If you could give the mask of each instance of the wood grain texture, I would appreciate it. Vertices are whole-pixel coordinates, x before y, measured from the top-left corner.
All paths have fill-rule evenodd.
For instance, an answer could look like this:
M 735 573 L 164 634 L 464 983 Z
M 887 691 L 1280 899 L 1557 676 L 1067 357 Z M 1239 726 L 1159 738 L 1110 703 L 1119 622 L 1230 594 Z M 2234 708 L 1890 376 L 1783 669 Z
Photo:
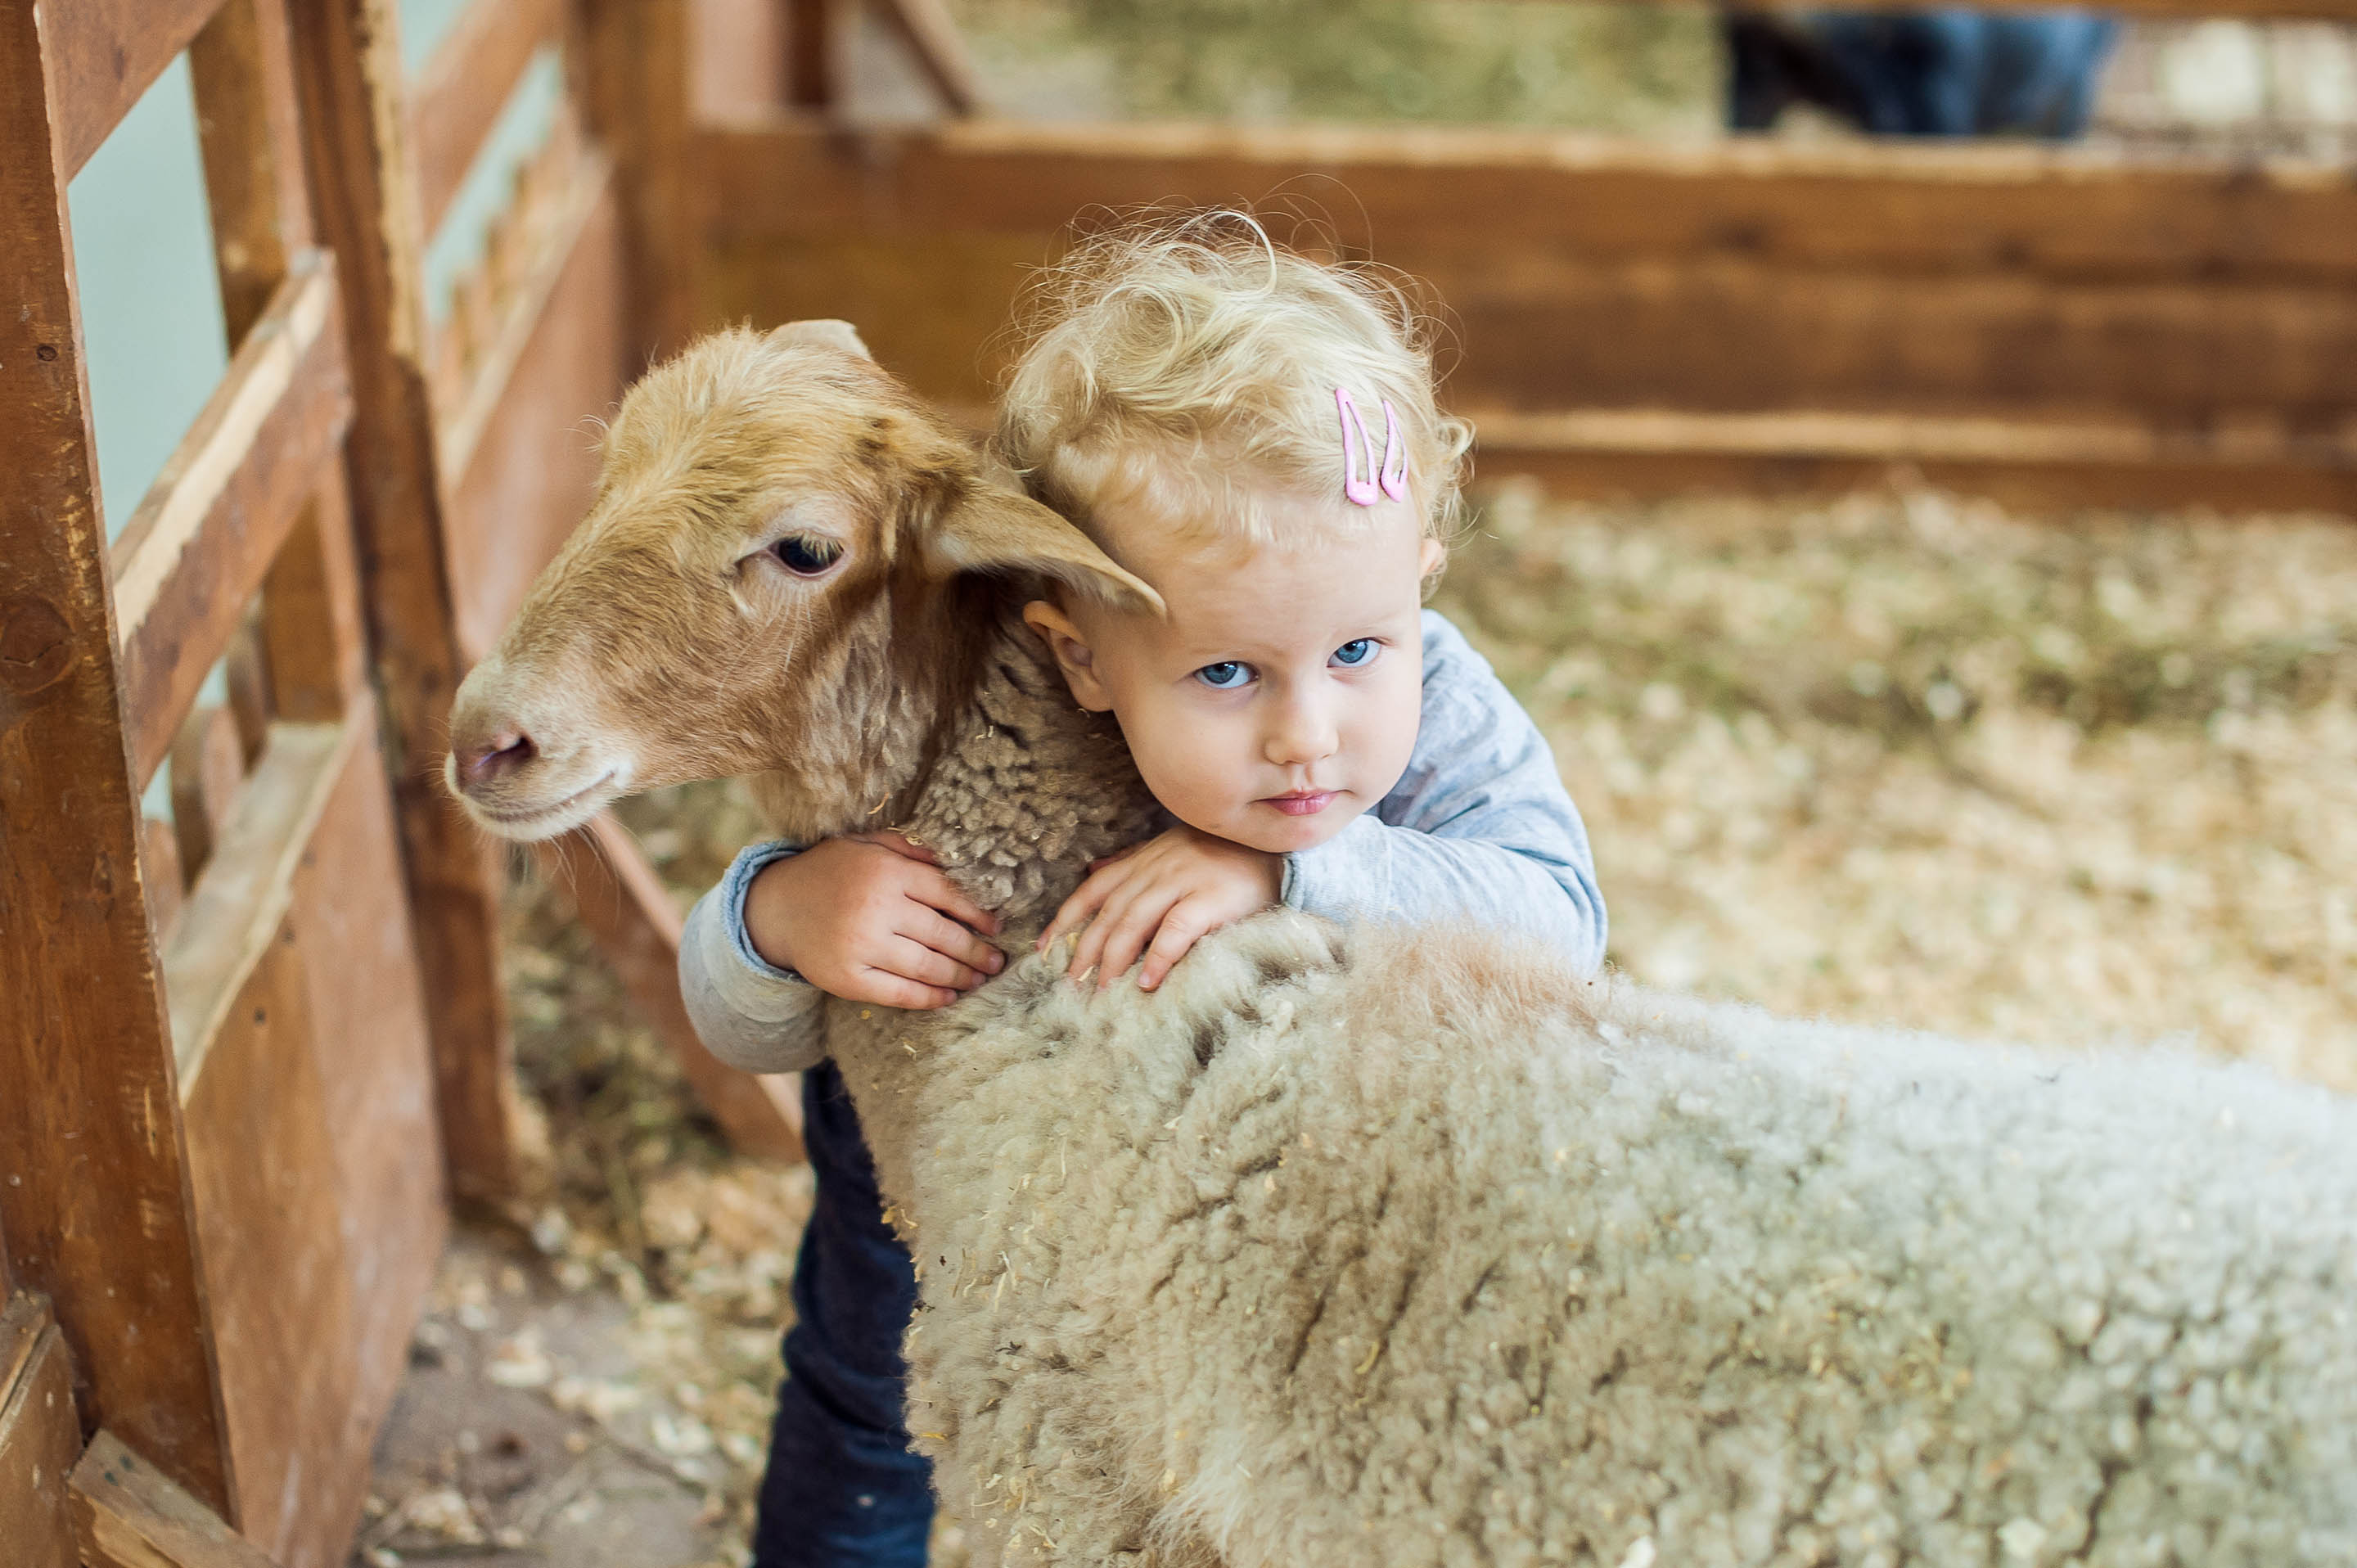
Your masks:
M 538 48 L 558 38 L 565 13 L 563 0 L 472 0 L 430 56 L 409 94 L 412 139 L 424 230 L 428 235 L 436 231 L 490 133 Z
M 61 166 L 68 177 L 78 171 L 175 57 L 194 39 L 222 0 L 76 0 L 73 4 L 42 5 L 45 43 L 51 64 L 50 101 L 55 103 Z
M 277 1568 L 263 1552 L 239 1537 L 213 1510 L 183 1489 L 108 1429 L 95 1434 L 73 1471 L 69 1486 L 79 1551 L 87 1568 Z
M 11 478 L 0 490 L 0 1218 L 16 1284 L 49 1296 L 71 1351 L 86 1412 L 133 1437 L 167 1471 L 212 1505 L 231 1507 L 231 1463 L 215 1391 L 212 1347 L 191 1218 L 169 1038 L 142 885 L 138 787 L 125 739 L 128 713 L 115 662 L 116 640 L 65 206 L 69 145 L 47 113 L 57 68 L 44 60 L 38 13 L 15 4 L 0 12 L 0 467 Z
M 538 574 L 585 514 L 594 494 L 597 467 L 594 421 L 609 414 L 623 388 L 627 353 L 619 213 L 611 190 L 595 171 L 567 228 L 571 239 L 548 258 L 547 276 L 528 290 L 491 371 L 475 381 L 473 405 L 456 410 L 442 436 L 452 484 L 448 522 L 461 647 L 470 661 L 489 651 Z
M 691 227 L 699 209 L 684 184 L 688 177 L 690 34 L 687 0 L 579 0 L 584 83 L 590 129 L 614 157 L 619 175 L 625 261 L 630 306 L 630 373 L 677 349 L 694 328 L 692 277 L 697 237 Z
M 293 926 L 283 922 L 271 932 L 213 1040 L 185 1105 L 189 1160 L 240 1495 L 240 1533 L 285 1568 L 328 1568 L 343 1561 L 365 1487 L 369 1433 L 352 1428 L 354 1312 L 340 1199 L 317 1057 L 304 959 Z
M 793 1075 L 754 1076 L 728 1067 L 706 1051 L 688 1017 L 676 978 L 682 919 L 654 869 L 628 831 L 608 812 L 565 837 L 533 846 L 543 873 L 568 893 L 579 917 L 640 1010 L 678 1060 L 692 1088 L 741 1155 L 790 1163 L 802 1159 L 798 1079 Z
M 497 1199 L 515 1184 L 511 1042 L 497 964 L 498 886 L 478 836 L 443 798 L 437 765 L 449 703 L 462 674 L 425 363 L 427 345 L 415 193 L 408 174 L 407 125 L 393 0 L 322 0 L 295 8 L 294 51 L 306 122 L 312 131 L 311 185 L 317 231 L 337 252 L 352 352 L 355 416 L 346 445 L 350 495 L 375 671 L 388 718 L 386 764 L 401 826 L 405 881 L 431 1021 L 444 1148 L 454 1194 Z
M 233 349 L 263 316 L 298 253 L 311 242 L 308 205 L 303 187 L 301 129 L 292 75 L 285 0 L 227 0 L 189 47 L 188 55 L 206 194 L 229 339 Z
M 69 1477 L 81 1452 L 81 1435 L 72 1396 L 72 1378 L 63 1337 L 51 1323 L 45 1300 L 28 1294 L 5 1299 L 0 1310 L 0 1542 L 6 1543 L 8 1568 L 78 1568 L 79 1560 L 68 1497 Z
M 331 262 L 322 252 L 307 252 L 241 345 L 223 379 L 114 543 L 113 558 L 124 680 L 133 715 L 132 753 L 142 782 L 154 774 L 189 702 L 225 647 L 336 454 L 352 407 Z
M 325 1129 L 344 1227 L 353 1312 L 344 1354 L 352 1369 L 341 1449 L 348 1467 L 319 1486 L 350 1500 L 366 1474 L 368 1450 L 406 1368 L 412 1334 L 441 1251 L 447 1222 L 447 1197 L 433 1089 L 432 1049 L 415 942 L 401 900 L 401 859 L 387 783 L 370 734 L 347 759 L 295 871 L 290 917 L 302 948 Z
M 981 120 L 849 135 L 787 124 L 699 132 L 690 148 L 698 229 L 716 242 L 1019 232 L 1050 242 L 1089 205 L 1267 203 L 1284 186 L 1305 191 L 1343 242 L 1398 263 L 1401 255 L 1684 260 L 2102 281 L 2119 278 L 2343 283 L 2357 275 L 2357 184 L 2326 165 L 2222 159 L 2140 159 L 2094 149 L 2003 145 L 1786 144 L 1727 140 L 1678 147 L 1579 134 L 1441 127 L 1234 126 L 1203 124 L 1044 124 Z

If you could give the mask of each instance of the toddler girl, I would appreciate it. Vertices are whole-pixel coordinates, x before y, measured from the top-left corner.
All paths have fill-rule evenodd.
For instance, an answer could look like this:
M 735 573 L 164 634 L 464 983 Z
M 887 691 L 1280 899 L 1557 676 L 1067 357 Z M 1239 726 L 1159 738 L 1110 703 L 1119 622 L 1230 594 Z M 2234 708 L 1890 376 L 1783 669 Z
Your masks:
M 1162 618 L 1061 593 L 1025 608 L 1082 706 L 1115 714 L 1143 779 L 1172 821 L 1158 835 L 1096 866 L 1040 937 L 1041 948 L 1077 930 L 1071 974 L 1151 989 L 1205 932 L 1278 903 L 1335 918 L 1469 918 L 1540 936 L 1584 968 L 1601 961 L 1606 921 L 1583 829 L 1543 740 L 1484 662 L 1420 595 L 1441 564 L 1467 431 L 1436 408 L 1428 353 L 1396 289 L 1276 250 L 1248 218 L 1217 214 L 1128 229 L 1085 245 L 1047 278 L 1039 328 L 1006 390 L 996 444 L 1029 489 L 1163 596 Z M 796 1310 L 756 1537 L 755 1565 L 923 1563 L 931 1510 L 928 1462 L 907 1452 L 899 1345 L 916 1298 L 911 1260 L 888 1229 L 856 1118 L 831 1064 L 812 1062 L 804 1078 L 805 1137 L 818 1186 L 792 1287 Z M 789 987 L 901 1008 L 945 1005 L 1002 967 L 994 922 L 905 839 L 881 833 L 748 849 L 691 915 L 681 974 L 691 1014 L 705 1038 L 725 1048 L 799 1011 Z

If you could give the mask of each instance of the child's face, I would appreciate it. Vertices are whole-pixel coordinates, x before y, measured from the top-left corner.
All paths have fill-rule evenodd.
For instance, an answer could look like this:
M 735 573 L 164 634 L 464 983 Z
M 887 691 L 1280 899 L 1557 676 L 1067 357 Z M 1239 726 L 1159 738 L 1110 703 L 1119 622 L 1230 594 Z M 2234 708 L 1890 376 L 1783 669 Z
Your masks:
M 1193 828 L 1272 854 L 1305 849 L 1327 840 L 1387 793 L 1404 772 L 1417 733 L 1421 695 L 1420 586 L 1442 553 L 1421 534 L 1413 506 L 1388 500 L 1368 510 L 1344 536 L 1294 551 L 1181 544 L 1108 519 L 1123 563 L 1163 595 L 1168 617 L 1106 608 L 1093 602 L 1028 606 L 1026 618 L 1049 639 L 1082 706 L 1116 714 L 1144 781 L 1165 808 Z

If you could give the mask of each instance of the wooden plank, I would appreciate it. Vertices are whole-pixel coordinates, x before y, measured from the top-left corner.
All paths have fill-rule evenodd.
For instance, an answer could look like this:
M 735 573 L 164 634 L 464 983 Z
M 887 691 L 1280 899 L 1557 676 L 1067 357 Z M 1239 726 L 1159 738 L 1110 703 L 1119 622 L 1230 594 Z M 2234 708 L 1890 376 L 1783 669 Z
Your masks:
M 619 176 L 630 326 L 630 371 L 677 349 L 693 329 L 692 278 L 695 207 L 684 183 L 690 173 L 687 166 L 690 46 L 686 0 L 581 0 L 586 95 L 591 130 L 615 158 Z
M 573 236 L 510 317 L 510 330 L 474 385 L 474 394 L 444 428 L 441 446 L 453 486 L 448 520 L 461 647 L 469 661 L 487 654 L 539 573 L 589 508 L 598 466 L 590 421 L 608 413 L 623 387 L 627 354 L 618 207 L 608 186 L 599 177 L 581 187 L 589 203 L 568 226 Z
M 140 841 L 143 881 L 156 945 L 160 948 L 177 918 L 185 897 L 185 876 L 180 862 L 178 837 L 172 823 L 156 818 L 142 818 Z
M 172 748 L 171 805 L 179 863 L 186 876 L 199 877 L 213 854 L 218 837 L 229 820 L 246 770 L 243 750 L 234 717 L 222 706 L 204 704 L 190 711 Z
M 224 377 L 114 544 L 114 593 L 124 681 L 133 716 L 133 753 L 141 781 L 152 776 L 198 687 L 224 648 L 336 449 L 351 408 L 331 261 L 323 252 L 309 252 L 248 335 Z
M 848 73 L 856 0 L 784 0 L 787 23 L 787 102 L 798 109 L 823 112 L 834 109 L 842 100 Z
M 955 22 L 941 0 L 872 0 L 892 31 L 909 48 L 923 76 L 952 115 L 968 116 L 978 113 L 983 103 L 977 75 Z
M 1579 134 L 1461 128 L 1028 124 L 983 119 L 846 135 L 790 123 L 699 131 L 688 147 L 695 232 L 716 243 L 985 233 L 1028 237 L 1045 256 L 1083 209 L 1264 202 L 1303 176 L 1332 177 L 1349 195 L 1348 244 L 1371 243 L 1382 259 L 1489 257 L 1494 268 L 1523 259 L 1663 259 L 2072 279 L 2347 283 L 2357 274 L 2357 185 L 2331 165 L 2207 158 L 2146 159 L 2095 149 L 2014 145 L 1793 144 L 1735 139 L 1672 146 Z
M 188 53 L 206 192 L 229 339 L 233 349 L 263 316 L 297 256 L 312 241 L 303 185 L 301 128 L 295 97 L 284 0 L 228 0 L 192 42 Z
M 274 724 L 261 761 L 246 781 L 204 872 L 196 878 L 162 957 L 182 1101 L 193 1093 L 211 1047 L 231 1020 L 235 1000 L 274 940 L 293 897 L 295 875 L 350 753 L 362 743 L 368 714 L 357 714 L 336 725 Z
M 677 957 L 683 922 L 659 876 L 630 832 L 608 812 L 571 834 L 533 846 L 542 872 L 568 891 L 578 915 L 640 1012 L 677 1058 L 691 1086 L 741 1155 L 791 1163 L 802 1159 L 798 1079 L 793 1075 L 753 1076 L 727 1067 L 706 1051 L 688 1018 L 677 984 Z
M 55 103 L 60 161 L 67 177 L 78 172 L 156 78 L 196 37 L 221 0 L 77 0 L 74 4 L 41 6 L 43 40 L 50 64 L 49 99 Z
M 412 136 L 424 229 L 428 235 L 437 230 L 492 128 L 538 49 L 558 38 L 564 19 L 565 0 L 472 0 L 436 48 L 410 92 Z
M 1537 478 L 1554 494 L 1604 499 L 1707 491 L 1747 495 L 1835 494 L 1897 482 L 1928 483 L 2054 517 L 2090 507 L 2170 508 L 2204 503 L 2230 512 L 2321 511 L 2357 515 L 2357 452 L 2328 442 L 2293 443 L 2255 431 L 2203 441 L 2126 424 L 2028 424 L 2005 421 L 1830 413 L 1732 415 L 1662 411 L 1590 410 L 1555 415 L 1478 414 L 1474 475 L 1482 481 L 1517 475 Z
M 48 114 L 61 65 L 44 54 L 45 8 L 0 7 L 0 1219 L 17 1285 L 49 1296 L 72 1352 L 86 1412 L 133 1437 L 168 1472 L 210 1503 L 228 1508 L 232 1489 L 188 1198 L 172 1055 L 142 883 L 139 812 L 122 687 L 65 202 L 69 143 Z
M 290 922 L 273 929 L 224 1018 L 186 1100 L 186 1121 L 197 1214 L 223 1380 L 222 1398 L 238 1472 L 240 1533 L 285 1568 L 329 1568 L 344 1560 L 364 1493 L 371 1431 L 352 1422 L 354 1309 L 341 1201 L 314 1041 L 305 957 Z
M 313 212 L 322 237 L 337 250 L 351 347 L 356 415 L 347 441 L 347 473 L 375 669 L 388 719 L 386 763 L 403 832 L 404 875 L 432 1025 L 444 1149 L 456 1195 L 496 1199 L 516 1183 L 510 1042 L 497 962 L 499 884 L 477 837 L 442 795 L 436 766 L 450 702 L 461 675 L 426 372 L 427 342 L 415 195 L 408 181 L 407 128 L 394 0 L 322 0 L 293 8 L 295 59 L 307 124 L 311 128 Z
M 446 1193 L 434 1099 L 432 1051 L 416 946 L 401 898 L 401 860 L 389 789 L 371 734 L 350 752 L 296 872 L 290 916 L 304 955 L 325 1128 L 346 1231 L 345 1251 L 353 1304 L 350 1339 L 340 1352 L 353 1369 L 348 1419 L 359 1441 L 347 1448 L 344 1472 L 316 1471 L 308 1492 L 324 1505 L 335 1497 L 356 1500 L 366 1477 L 367 1443 L 389 1409 L 407 1364 L 412 1334 L 441 1251 L 447 1221 Z
M 693 51 L 689 78 L 695 118 L 702 121 L 759 120 L 776 112 L 788 103 L 786 9 L 770 0 L 695 0 L 690 39 Z
M 264 1552 L 242 1539 L 209 1507 L 184 1490 L 107 1429 L 93 1437 L 70 1476 L 70 1498 L 80 1551 L 88 1568 L 277 1568 Z
M 49 1322 L 46 1302 L 28 1294 L 10 1299 L 0 1317 L 0 1541 L 7 1543 L 9 1568 L 78 1568 L 79 1560 L 68 1496 L 69 1477 L 81 1451 L 81 1434 L 73 1402 L 70 1359 L 62 1335 Z

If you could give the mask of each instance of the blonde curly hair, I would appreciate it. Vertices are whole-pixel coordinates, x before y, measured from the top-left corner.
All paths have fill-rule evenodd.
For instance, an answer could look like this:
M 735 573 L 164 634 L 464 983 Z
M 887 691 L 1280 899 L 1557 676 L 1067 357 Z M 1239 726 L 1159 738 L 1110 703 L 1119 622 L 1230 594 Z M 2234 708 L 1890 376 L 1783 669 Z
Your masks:
M 1371 266 L 1325 263 L 1278 246 L 1250 213 L 1225 211 L 1147 214 L 1085 240 L 1032 284 L 1025 345 L 1005 386 L 994 446 L 1035 497 L 1073 521 L 1118 559 L 1101 514 L 1115 505 L 1191 540 L 1289 547 L 1364 514 L 1342 498 L 1343 441 L 1335 390 L 1344 387 L 1370 417 L 1375 460 L 1383 454 L 1382 403 L 1397 413 L 1411 494 L 1426 536 L 1446 541 L 1457 526 L 1460 472 L 1471 431 L 1437 406 L 1430 319 L 1416 310 L 1405 285 Z M 1284 493 L 1324 501 L 1306 508 Z

